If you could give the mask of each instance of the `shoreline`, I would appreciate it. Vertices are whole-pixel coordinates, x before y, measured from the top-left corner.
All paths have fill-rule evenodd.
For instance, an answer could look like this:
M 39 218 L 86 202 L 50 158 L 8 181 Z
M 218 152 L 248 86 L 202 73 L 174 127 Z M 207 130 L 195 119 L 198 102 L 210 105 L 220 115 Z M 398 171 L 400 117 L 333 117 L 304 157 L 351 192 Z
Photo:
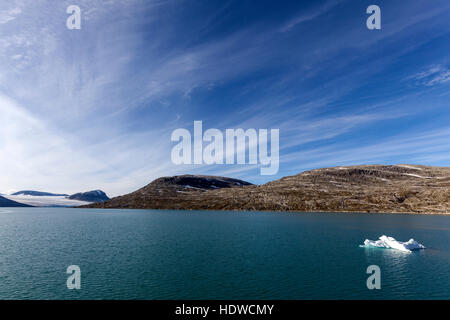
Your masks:
M 450 216 L 450 213 L 429 213 L 407 212 L 374 212 L 352 211 L 309 211 L 287 210 L 245 210 L 237 209 L 231 210 L 229 209 L 225 210 L 203 209 L 171 209 L 163 208 L 165 209 L 151 208 L 93 208 L 80 206 L 78 207 L 21 207 L 18 209 L 76 209 L 99 210 L 125 210 L 148 211 L 169 211 L 192 212 L 196 211 L 201 212 L 231 212 L 254 213 L 260 212 L 263 213 L 312 213 L 347 214 L 360 214 L 383 215 L 418 215 L 429 216 L 434 215 Z M 17 209 L 17 207 L 1 207 L 0 209 Z

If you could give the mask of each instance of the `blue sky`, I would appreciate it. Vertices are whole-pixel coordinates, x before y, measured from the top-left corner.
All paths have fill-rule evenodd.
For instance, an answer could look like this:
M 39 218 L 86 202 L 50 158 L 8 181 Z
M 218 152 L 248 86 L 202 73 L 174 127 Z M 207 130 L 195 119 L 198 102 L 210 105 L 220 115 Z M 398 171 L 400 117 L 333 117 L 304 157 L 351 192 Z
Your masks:
M 1 3 L 0 11 L 0 192 L 27 189 L 69 193 L 101 188 L 113 196 L 133 191 L 160 176 L 186 173 L 224 175 L 260 183 L 314 168 L 336 165 L 409 163 L 448 166 L 450 158 L 450 53 L 450 1 L 443 0 L 385 1 L 344 0 L 288 1 L 183 1 L 104 0 L 36 1 L 16 0 Z M 172 131 L 178 128 L 192 129 L 194 120 L 202 120 L 204 128 L 268 128 L 280 128 L 280 170 L 276 176 L 261 176 L 257 167 L 246 165 L 173 165 L 170 159 Z M 382 30 L 366 29 L 366 9 L 371 3 L 381 7 Z M 66 8 L 73 4 L 81 6 L 82 30 L 68 30 Z

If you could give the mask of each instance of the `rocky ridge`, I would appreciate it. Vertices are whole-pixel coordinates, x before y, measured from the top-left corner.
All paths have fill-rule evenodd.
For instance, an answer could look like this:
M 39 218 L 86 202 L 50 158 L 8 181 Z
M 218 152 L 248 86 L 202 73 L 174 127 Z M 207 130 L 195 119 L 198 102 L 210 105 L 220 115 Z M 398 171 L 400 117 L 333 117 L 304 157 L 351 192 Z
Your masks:
M 433 167 L 417 165 L 361 165 L 359 166 L 344 166 L 306 171 L 297 175 L 285 177 L 259 186 L 239 180 L 221 177 L 187 176 L 166 177 L 158 179 L 141 189 L 130 194 L 114 198 L 106 202 L 93 204 L 83 207 L 106 208 L 178 209 L 197 210 L 251 210 L 296 211 L 359 212 L 390 213 L 433 213 L 446 214 L 450 213 L 450 167 Z M 219 181 L 228 181 L 228 185 L 208 184 L 206 179 L 215 179 Z M 185 182 L 189 180 L 197 183 Z

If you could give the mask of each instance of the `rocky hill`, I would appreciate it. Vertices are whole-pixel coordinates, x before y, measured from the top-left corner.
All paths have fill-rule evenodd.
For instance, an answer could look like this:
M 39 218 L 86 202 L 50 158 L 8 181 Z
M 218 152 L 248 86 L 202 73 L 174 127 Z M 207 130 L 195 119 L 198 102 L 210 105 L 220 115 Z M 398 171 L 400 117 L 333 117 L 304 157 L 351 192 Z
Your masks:
M 134 192 L 127 195 L 117 197 L 105 202 L 83 206 L 83 207 L 104 208 L 150 208 L 167 209 L 171 208 L 184 209 L 189 209 L 187 206 L 189 201 L 201 201 L 203 193 L 216 190 L 247 186 L 252 185 L 248 182 L 230 178 L 212 176 L 190 175 L 181 175 L 183 176 L 165 177 L 159 178 L 155 180 L 148 185 Z
M 259 186 L 250 184 L 243 181 L 221 177 L 187 176 L 168 177 L 158 179 L 138 191 L 100 203 L 84 206 L 99 208 L 135 208 L 168 209 L 249 210 L 302 211 L 414 213 L 450 213 L 450 167 L 431 167 L 416 165 L 363 165 L 317 169 L 284 178 Z M 228 185 L 213 184 L 207 180 L 228 181 Z
M 90 191 L 81 193 L 77 193 L 72 195 L 67 198 L 71 200 L 76 200 L 88 202 L 101 202 L 106 201 L 111 199 L 102 191 L 100 190 L 93 190 L 95 191 Z

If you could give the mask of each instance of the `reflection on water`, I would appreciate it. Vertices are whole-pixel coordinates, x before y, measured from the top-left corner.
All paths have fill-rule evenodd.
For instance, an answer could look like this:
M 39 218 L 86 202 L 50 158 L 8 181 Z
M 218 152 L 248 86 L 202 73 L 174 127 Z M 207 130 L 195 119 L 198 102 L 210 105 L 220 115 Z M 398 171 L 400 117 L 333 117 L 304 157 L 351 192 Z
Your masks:
M 408 264 L 409 261 L 411 261 L 413 255 L 420 254 L 421 250 L 417 250 L 410 252 L 406 252 L 398 250 L 382 248 L 371 248 L 365 247 L 364 249 L 366 256 L 368 260 L 372 258 L 381 258 L 385 265 L 393 272 L 403 273 Z
M 417 250 L 410 253 L 397 250 L 390 249 L 376 248 L 366 248 L 365 251 L 368 260 L 375 261 L 380 261 L 380 266 L 382 266 L 382 274 L 386 277 L 392 277 L 397 282 L 401 282 L 408 278 L 409 278 L 410 272 L 411 262 L 414 261 L 414 257 L 417 253 L 421 254 Z M 391 283 L 394 285 L 396 283 Z

